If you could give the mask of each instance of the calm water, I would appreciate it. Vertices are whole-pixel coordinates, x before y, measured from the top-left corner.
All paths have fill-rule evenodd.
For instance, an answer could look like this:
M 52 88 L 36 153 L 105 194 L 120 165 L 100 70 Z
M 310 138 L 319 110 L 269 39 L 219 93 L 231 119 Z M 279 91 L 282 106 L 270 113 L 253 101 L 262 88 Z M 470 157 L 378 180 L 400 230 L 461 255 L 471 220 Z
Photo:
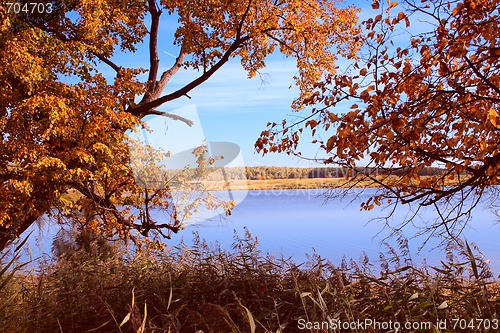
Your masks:
M 251 191 L 242 203 L 235 207 L 232 216 L 223 219 L 215 218 L 200 224 L 187 226 L 185 230 L 174 236 L 167 242 L 172 245 L 178 244 L 183 237 L 186 244 L 192 244 L 194 230 L 210 243 L 219 242 L 223 248 L 229 249 L 233 241 L 234 231 L 244 237 L 244 227 L 248 228 L 253 237 L 257 237 L 261 250 L 275 254 L 282 254 L 286 257 L 292 256 L 295 262 L 306 261 L 306 254 L 315 252 L 337 265 L 343 257 L 358 259 L 364 252 L 377 264 L 380 252 L 385 252 L 386 247 L 380 243 L 390 234 L 390 230 L 385 226 L 386 220 L 372 220 L 378 217 L 387 215 L 389 211 L 378 207 L 368 212 L 359 210 L 360 203 L 366 200 L 375 191 L 370 189 L 358 196 L 351 195 L 342 199 L 335 199 L 325 202 L 324 190 L 287 190 Z M 491 213 L 487 204 L 483 203 L 474 212 L 473 219 L 462 235 L 468 242 L 477 244 L 487 259 L 491 260 L 490 265 L 496 275 L 500 274 L 500 250 L 498 239 L 500 225 L 494 223 L 497 217 Z M 415 263 L 421 263 L 424 257 L 429 264 L 438 264 L 440 260 L 444 260 L 444 254 L 435 248 L 439 241 L 433 239 L 418 253 L 418 248 L 426 238 L 418 237 L 409 240 L 412 257 Z M 31 246 L 35 254 L 50 253 L 50 241 L 55 233 L 54 227 L 47 227 L 38 235 L 39 241 L 31 240 Z M 411 213 L 407 206 L 401 206 L 386 223 L 393 226 L 397 225 Z M 431 209 L 422 211 L 415 219 L 415 224 L 421 225 L 435 218 L 435 213 Z M 404 236 L 410 238 L 415 234 L 416 228 L 411 225 L 403 229 Z M 389 240 L 390 244 L 395 244 L 395 240 Z

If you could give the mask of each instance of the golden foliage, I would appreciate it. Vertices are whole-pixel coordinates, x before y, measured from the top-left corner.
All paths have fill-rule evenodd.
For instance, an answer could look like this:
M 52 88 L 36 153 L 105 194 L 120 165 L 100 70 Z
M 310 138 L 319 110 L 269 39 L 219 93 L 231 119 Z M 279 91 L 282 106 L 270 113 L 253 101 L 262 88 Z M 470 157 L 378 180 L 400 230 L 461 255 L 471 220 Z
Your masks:
M 343 71 L 329 76 L 317 88 L 305 105 L 314 107 L 307 124 L 314 124 L 315 130 L 321 128 L 326 139 L 317 141 L 326 154 L 324 162 L 354 168 L 364 164 L 382 170 L 406 170 L 407 176 L 397 183 L 386 187 L 384 198 L 396 198 L 405 203 L 416 201 L 427 206 L 448 199 L 455 194 L 480 197 L 483 189 L 500 182 L 500 136 L 498 114 L 500 99 L 500 21 L 498 0 L 440 2 L 432 0 L 419 2 L 407 1 L 404 8 L 394 3 L 381 9 L 382 13 L 362 23 L 365 44 L 357 59 L 351 57 L 351 65 Z M 282 128 L 274 124 L 263 133 L 255 145 L 263 153 L 274 151 L 298 154 L 296 148 L 300 126 L 294 126 L 284 122 Z M 418 178 L 418 172 L 429 166 L 440 166 L 447 169 L 443 175 L 430 179 Z M 412 20 L 420 24 L 418 33 L 406 30 Z M 443 186 L 449 180 L 455 180 L 456 186 Z M 372 8 L 377 9 L 382 6 L 375 0 Z M 431 31 L 421 31 L 427 27 Z
M 148 190 L 136 184 L 129 163 L 125 132 L 140 123 L 141 118 L 149 114 L 159 114 L 155 107 L 187 95 L 190 91 L 204 82 L 232 57 L 239 57 L 250 78 L 265 66 L 266 57 L 276 50 L 297 60 L 298 72 L 295 79 L 301 93 L 293 107 L 299 110 L 310 97 L 310 92 L 327 75 L 335 74 L 336 53 L 353 57 L 358 46 L 356 22 L 357 10 L 352 7 L 339 9 L 333 1 L 319 0 L 306 2 L 297 0 L 277 1 L 225 1 L 85 0 L 77 1 L 63 0 L 53 4 L 51 13 L 8 13 L 5 5 L 0 6 L 0 76 L 0 189 L 0 249 L 4 248 L 9 240 L 19 235 L 44 213 L 56 214 L 61 223 L 65 220 L 80 221 L 82 227 L 111 236 L 116 234 L 124 238 L 137 238 L 136 230 L 147 236 L 149 230 L 178 232 L 181 221 L 172 213 L 172 220 L 162 224 L 152 220 L 149 211 L 154 208 L 169 209 L 169 190 Z M 158 52 L 159 27 L 161 16 L 170 24 L 177 20 L 176 32 L 171 38 L 180 50 L 173 66 L 161 73 Z M 149 62 L 142 68 L 132 68 L 113 62 L 118 52 L 135 52 L 137 45 L 147 38 L 149 45 Z M 201 73 L 196 79 L 177 90 L 168 88 L 169 80 L 182 68 L 193 68 Z M 78 200 L 63 199 L 62 195 L 76 190 Z M 104 68 L 114 70 L 114 80 L 104 76 Z M 208 200 L 206 205 L 213 207 L 213 200 Z M 144 80 L 141 73 L 148 73 Z

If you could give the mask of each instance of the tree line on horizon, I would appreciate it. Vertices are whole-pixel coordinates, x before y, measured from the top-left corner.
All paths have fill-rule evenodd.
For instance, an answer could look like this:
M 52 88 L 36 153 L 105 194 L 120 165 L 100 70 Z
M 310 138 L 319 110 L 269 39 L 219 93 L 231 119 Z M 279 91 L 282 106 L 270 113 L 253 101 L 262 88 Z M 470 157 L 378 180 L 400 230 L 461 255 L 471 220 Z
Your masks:
M 290 167 L 268 166 L 254 166 L 245 168 L 246 174 L 246 178 L 250 180 L 290 179 L 328 178 L 336 178 L 353 177 L 358 174 L 384 175 L 389 174 L 397 176 L 402 176 L 408 171 L 404 168 L 396 169 L 381 169 L 366 167 L 360 167 L 358 172 L 352 170 L 352 169 L 340 167 Z M 438 167 L 428 167 L 419 171 L 419 176 L 440 176 L 445 170 Z

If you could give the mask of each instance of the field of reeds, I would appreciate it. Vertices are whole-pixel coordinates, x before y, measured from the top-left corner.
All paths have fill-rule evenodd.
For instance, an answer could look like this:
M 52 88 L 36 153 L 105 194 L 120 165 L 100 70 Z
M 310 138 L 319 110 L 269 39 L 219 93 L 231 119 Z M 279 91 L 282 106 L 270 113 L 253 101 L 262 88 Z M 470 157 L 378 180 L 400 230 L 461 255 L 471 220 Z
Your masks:
M 25 266 L 10 255 L 3 255 L 0 270 L 0 325 L 2 332 L 198 332 L 397 332 L 442 332 L 496 332 L 499 326 L 500 296 L 498 285 L 477 249 L 466 243 L 448 247 L 447 254 L 439 267 L 417 265 L 406 255 L 407 243 L 401 239 L 398 248 L 390 248 L 374 262 L 366 258 L 332 263 L 315 254 L 305 263 L 295 263 L 290 259 L 271 256 L 260 251 L 256 240 L 248 234 L 241 236 L 236 235 L 231 251 L 224 250 L 216 245 L 209 245 L 197 238 L 192 246 L 182 246 L 160 251 L 146 249 L 133 255 L 111 244 L 91 240 L 85 245 L 73 245 L 73 251 L 58 251 L 56 258 Z

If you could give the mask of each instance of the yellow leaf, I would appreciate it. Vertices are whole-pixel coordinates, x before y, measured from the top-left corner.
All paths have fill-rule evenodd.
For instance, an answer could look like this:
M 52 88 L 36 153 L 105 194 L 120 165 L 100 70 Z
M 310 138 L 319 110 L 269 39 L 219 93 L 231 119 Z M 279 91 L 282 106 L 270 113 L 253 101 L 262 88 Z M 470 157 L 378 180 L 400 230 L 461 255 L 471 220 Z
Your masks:
M 489 112 L 488 119 L 494 126 L 498 128 L 499 127 L 498 124 L 497 120 L 498 114 L 494 108 L 490 108 Z

